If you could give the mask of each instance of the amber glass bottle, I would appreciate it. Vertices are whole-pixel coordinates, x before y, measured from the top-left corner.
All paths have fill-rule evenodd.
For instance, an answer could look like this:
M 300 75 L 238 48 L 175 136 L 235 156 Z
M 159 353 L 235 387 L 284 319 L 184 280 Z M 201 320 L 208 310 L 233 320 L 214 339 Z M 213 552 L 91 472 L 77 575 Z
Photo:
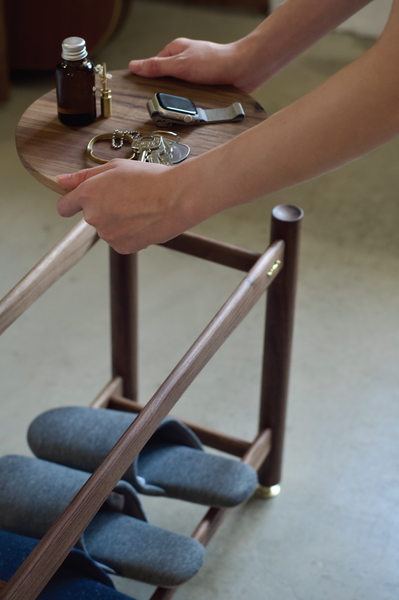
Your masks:
M 62 43 L 62 60 L 56 68 L 56 83 L 58 114 L 59 120 L 66 125 L 73 126 L 82 126 L 87 125 L 94 121 L 96 117 L 95 72 L 93 65 L 87 58 L 86 41 L 79 37 L 72 37 L 65 39 Z

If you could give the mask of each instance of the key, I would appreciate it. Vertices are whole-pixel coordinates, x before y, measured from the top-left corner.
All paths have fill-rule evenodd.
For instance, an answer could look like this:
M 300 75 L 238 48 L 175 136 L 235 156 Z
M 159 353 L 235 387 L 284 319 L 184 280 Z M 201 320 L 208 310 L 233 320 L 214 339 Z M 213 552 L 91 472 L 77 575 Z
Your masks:
M 140 134 L 136 136 L 135 137 L 131 143 L 131 147 L 133 151 L 133 155 L 132 159 L 135 160 L 140 151 L 140 147 L 139 143 L 141 139 L 141 135 Z
M 186 159 L 190 152 L 190 148 L 188 145 L 180 143 L 175 143 L 173 146 L 171 155 L 170 159 L 172 163 L 173 164 L 177 164 L 181 162 Z
M 166 139 L 170 138 L 170 141 L 180 142 L 180 136 L 174 132 L 170 131 L 156 130 L 157 131 L 153 131 L 151 135 L 152 135 L 156 137 L 161 137 L 164 139 Z
M 189 155 L 190 151 L 189 146 L 180 142 L 180 136 L 179 136 L 173 132 L 165 131 L 154 131 L 151 135 L 161 135 L 163 144 L 170 160 L 171 164 L 177 164 L 185 159 Z
M 156 164 L 162 164 L 168 166 L 172 166 L 173 163 L 170 160 L 168 156 L 165 152 L 161 152 L 160 149 L 156 149 L 151 151 L 147 158 L 147 162 L 150 162 Z
M 147 160 L 149 154 L 153 148 L 157 148 L 159 145 L 159 139 L 157 140 L 154 136 L 150 135 L 146 135 L 142 136 L 141 135 L 137 135 L 132 142 L 133 158 L 144 162 Z
M 164 141 L 162 137 L 160 137 L 160 143 L 159 148 L 153 149 L 148 157 L 148 161 L 157 164 L 162 164 L 168 166 L 173 166 L 168 153 L 165 147 Z
M 158 162 L 161 164 L 168 166 L 172 166 L 173 164 L 170 158 L 168 153 L 165 151 L 161 153 L 158 153 Z
M 174 142 L 170 142 L 164 145 L 168 147 L 164 151 L 161 147 L 155 150 L 152 150 L 150 155 L 147 157 L 148 162 L 163 164 L 167 166 L 172 166 L 181 162 L 189 155 L 190 149 L 188 145 Z
M 134 146 L 132 145 L 133 150 L 136 152 L 137 147 L 138 160 L 144 162 L 147 160 L 152 150 L 159 148 L 160 144 L 160 137 L 158 139 L 151 135 L 152 136 L 143 136 L 136 142 Z
M 183 161 L 189 155 L 190 151 L 190 147 L 187 145 L 180 142 L 175 142 L 172 140 L 165 139 L 164 141 L 167 152 L 170 160 L 172 164 L 177 164 Z
M 180 136 L 173 131 L 153 131 L 151 135 L 160 135 L 162 138 L 162 143 L 168 156 L 168 160 L 163 162 L 165 165 L 166 161 L 168 165 L 174 165 L 178 163 L 183 161 L 190 153 L 190 147 L 185 144 L 180 143 Z M 164 155 L 161 156 L 164 158 Z
M 152 132 L 152 136 L 157 136 L 161 138 L 161 144 L 164 150 L 170 157 L 171 153 L 172 147 L 175 143 L 180 142 L 180 136 L 174 132 L 166 131 L 156 131 Z

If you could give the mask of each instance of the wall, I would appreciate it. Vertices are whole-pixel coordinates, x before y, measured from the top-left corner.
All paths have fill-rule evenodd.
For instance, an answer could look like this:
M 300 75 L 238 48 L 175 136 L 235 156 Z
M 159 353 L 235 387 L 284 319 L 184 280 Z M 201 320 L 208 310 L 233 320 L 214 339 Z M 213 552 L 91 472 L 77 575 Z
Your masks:
M 390 10 L 392 4 L 392 0 L 375 0 L 368 5 L 340 26 L 338 30 L 352 32 L 362 36 L 373 37 L 378 37 L 381 33 L 386 23 Z M 272 10 L 285 0 L 270 0 L 270 7 Z

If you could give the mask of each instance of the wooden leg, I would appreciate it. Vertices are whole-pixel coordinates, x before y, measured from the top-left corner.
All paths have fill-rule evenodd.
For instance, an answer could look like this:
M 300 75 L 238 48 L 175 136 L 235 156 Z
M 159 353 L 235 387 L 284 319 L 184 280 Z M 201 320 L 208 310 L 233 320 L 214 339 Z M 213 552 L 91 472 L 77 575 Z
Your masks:
M 285 422 L 294 314 L 301 221 L 304 212 L 299 208 L 289 205 L 281 205 L 274 208 L 272 214 L 271 243 L 280 239 L 285 241 L 284 263 L 283 268 L 268 290 L 262 380 L 259 430 L 272 429 L 272 450 L 258 471 L 261 497 L 272 497 L 278 493 L 281 476 Z
M 123 393 L 125 397 L 137 401 L 137 255 L 120 255 L 110 247 L 111 310 L 112 348 L 112 363 L 113 377 L 121 377 L 123 381 Z

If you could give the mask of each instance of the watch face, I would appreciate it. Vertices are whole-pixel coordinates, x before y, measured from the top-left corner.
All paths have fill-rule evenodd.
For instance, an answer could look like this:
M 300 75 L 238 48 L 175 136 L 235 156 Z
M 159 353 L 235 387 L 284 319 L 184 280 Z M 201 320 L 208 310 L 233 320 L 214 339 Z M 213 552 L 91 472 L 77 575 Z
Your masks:
M 161 107 L 167 110 L 175 111 L 193 115 L 197 114 L 196 108 L 193 102 L 187 98 L 170 95 L 162 93 L 158 93 L 157 96 L 159 103 Z

